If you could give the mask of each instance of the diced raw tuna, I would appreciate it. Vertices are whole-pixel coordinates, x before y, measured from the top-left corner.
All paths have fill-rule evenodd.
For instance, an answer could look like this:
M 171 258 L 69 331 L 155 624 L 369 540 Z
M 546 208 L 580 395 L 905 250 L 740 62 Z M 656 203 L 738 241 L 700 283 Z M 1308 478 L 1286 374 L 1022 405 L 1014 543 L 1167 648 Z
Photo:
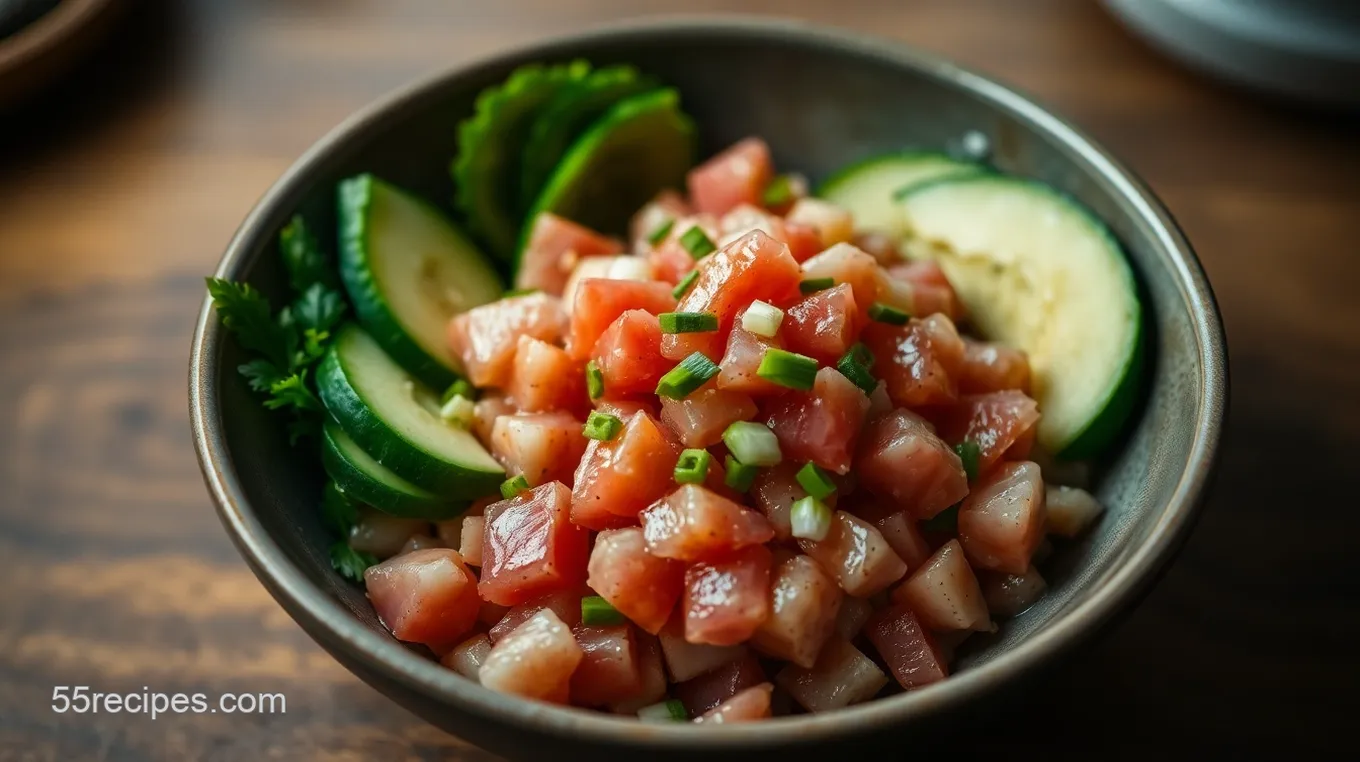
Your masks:
M 562 299 L 563 309 L 568 318 L 573 314 L 577 295 L 581 283 L 587 280 L 600 279 L 611 281 L 626 281 L 643 282 L 655 280 L 651 266 L 645 258 L 631 255 L 614 255 L 593 257 L 580 261 L 567 280 L 563 292 Z
M 860 484 L 874 494 L 893 500 L 896 505 L 918 519 L 930 518 L 962 499 L 968 492 L 967 477 L 960 458 L 949 445 L 933 433 L 925 420 L 907 410 L 899 409 L 868 423 L 861 439 L 855 465 Z
M 629 230 L 634 254 L 642 255 L 651 249 L 651 239 L 657 231 L 667 224 L 674 225 L 675 221 L 690 215 L 693 210 L 681 194 L 671 189 L 665 189 L 638 211 L 630 222 Z
M 853 217 L 848 211 L 836 205 L 821 199 L 808 197 L 796 201 L 786 217 L 791 222 L 810 226 L 817 230 L 823 248 L 850 241 L 853 235 Z
M 447 547 L 438 538 L 422 533 L 411 535 L 401 549 L 398 555 L 426 549 Z M 460 547 L 460 554 L 464 554 L 464 560 L 471 565 L 478 567 L 479 563 L 475 563 L 465 555 Z
M 571 511 L 572 521 L 581 526 L 596 530 L 621 527 L 637 523 L 637 513 L 663 496 L 673 485 L 674 467 L 679 453 L 654 419 L 643 411 L 630 418 L 619 435 L 611 441 L 591 440 L 576 472 Z
M 583 280 L 577 285 L 571 317 L 567 348 L 572 357 L 584 360 L 590 356 L 598 340 L 619 317 L 630 310 L 640 310 L 655 315 L 673 310 L 676 302 L 669 285 L 656 281 L 624 281 L 592 278 Z
M 401 555 L 367 569 L 364 575 L 368 596 L 379 618 L 398 640 L 429 645 L 445 645 L 456 642 L 470 631 L 476 621 L 480 602 L 477 596 L 476 578 L 456 551 L 449 549 L 427 549 Z
M 583 424 L 569 413 L 559 411 L 521 415 L 505 415 L 498 417 L 493 427 L 491 438 L 491 451 L 510 474 L 523 474 L 530 484 L 544 484 L 555 481 L 571 484 L 573 479 L 573 469 L 587 448 L 587 440 L 583 434 Z
M 479 678 L 482 685 L 492 690 L 555 703 L 567 703 L 570 693 L 571 676 L 585 656 L 569 627 L 549 610 L 542 610 L 513 630 L 494 645 L 480 668 Z
M 844 591 L 858 597 L 868 597 L 886 589 L 905 575 L 907 571 L 906 565 L 893 551 L 876 527 L 843 511 L 837 511 L 827 536 L 821 541 L 798 539 L 798 545 L 835 577 Z
M 639 684 L 637 692 L 632 696 L 612 704 L 609 710 L 621 714 L 635 714 L 641 708 L 660 702 L 665 698 L 669 686 L 660 644 L 657 638 L 645 633 L 635 633 L 636 646 L 639 666 Z
M 936 314 L 923 320 L 913 319 L 901 327 L 873 321 L 865 327 L 862 338 L 875 357 L 872 373 L 885 382 L 887 393 L 895 405 L 909 407 L 949 404 L 957 399 L 957 388 L 953 377 L 962 362 L 963 344 L 953 325 L 946 317 Z
M 802 262 L 802 277 L 806 279 L 832 278 L 837 285 L 846 284 L 851 288 L 856 306 L 863 317 L 874 302 L 878 301 L 880 270 L 873 256 L 848 243 L 839 243 Z
M 719 247 L 755 230 L 759 230 L 777 240 L 786 241 L 787 237 L 784 220 L 780 217 L 756 206 L 743 204 L 734 208 L 722 216 L 720 223 L 721 239 L 715 241 Z
M 940 436 L 953 445 L 968 440 L 979 447 L 978 474 L 987 474 L 1005 458 L 1010 450 L 1027 437 L 1032 437 L 1040 417 L 1036 402 L 1021 392 L 1012 390 L 965 397 L 938 417 Z
M 493 504 L 486 509 L 482 574 L 478 589 L 483 598 L 504 605 L 515 605 L 547 592 L 572 588 L 585 580 L 588 555 L 589 533 L 570 522 L 571 491 L 560 482 L 550 482 L 512 499 Z
M 778 465 L 760 470 L 753 485 L 751 492 L 755 504 L 766 516 L 780 541 L 791 538 L 791 521 L 790 516 L 792 503 L 808 495 L 796 480 L 796 474 L 801 466 L 797 462 L 786 459 Z
M 609 326 L 596 342 L 592 354 L 603 379 L 603 398 L 616 400 L 638 395 L 653 395 L 659 379 L 675 365 L 660 354 L 661 330 L 658 317 L 643 310 L 628 310 Z
M 795 261 L 802 263 L 819 253 L 824 249 L 819 231 L 813 226 L 785 220 L 786 242 Z
M 425 532 L 430 524 L 425 520 L 401 518 L 371 509 L 360 509 L 358 520 L 348 539 L 350 547 L 357 551 L 370 553 L 382 560 L 398 555 L 411 535 Z
M 747 641 L 769 615 L 770 551 L 761 544 L 743 548 L 720 560 L 698 562 L 687 569 L 681 608 L 684 613 L 685 639 L 691 643 L 717 645 L 734 645 Z
M 873 605 L 867 600 L 850 596 L 844 596 L 835 625 L 835 634 L 848 641 L 857 637 L 865 624 L 874 612 Z
M 448 327 L 448 339 L 450 350 L 460 361 L 469 379 L 475 386 L 505 388 L 512 374 L 514 357 L 520 336 L 529 336 L 551 343 L 559 341 L 565 333 L 567 321 L 559 298 L 542 292 L 495 301 L 476 307 L 453 318 Z
M 939 312 L 956 322 L 962 315 L 961 303 L 939 264 L 931 260 L 925 260 L 899 264 L 889 267 L 888 275 L 910 284 L 913 294 L 914 307 L 912 314 L 922 318 Z
M 544 594 L 512 607 L 505 611 L 489 630 L 488 637 L 493 644 L 540 611 L 546 609 L 551 610 L 558 619 L 573 628 L 581 622 L 581 599 L 588 593 L 579 587 Z
M 907 604 L 917 615 L 922 625 L 934 631 L 967 629 L 979 631 L 991 631 L 993 627 L 977 578 L 968 564 L 958 540 L 950 540 L 942 546 L 902 585 L 893 592 L 893 601 Z
M 479 633 L 460 643 L 440 658 L 440 664 L 473 681 L 478 681 L 481 665 L 489 654 L 492 645 L 486 633 Z
M 763 194 L 773 175 L 772 161 L 768 145 L 760 138 L 750 137 L 736 143 L 689 172 L 687 179 L 689 194 L 695 208 L 700 212 L 722 215 L 742 204 L 760 205 Z
M 863 392 L 838 371 L 830 367 L 823 367 L 817 373 L 814 388 L 809 392 L 791 392 L 770 402 L 766 408 L 766 421 L 777 437 L 784 457 L 803 462 L 811 461 L 824 468 L 839 474 L 849 473 L 857 441 L 869 409 L 869 400 Z
M 653 555 L 689 562 L 728 556 L 734 551 L 753 545 L 760 545 L 773 539 L 774 531 L 767 519 L 758 512 L 744 507 L 697 484 L 686 484 L 641 512 L 640 517 L 648 551 Z
M 776 396 L 784 394 L 788 389 L 758 376 L 757 370 L 766 350 L 771 347 L 782 348 L 782 344 L 777 337 L 769 338 L 758 336 L 743 329 L 738 324 L 730 333 L 725 350 L 719 362 L 721 370 L 715 381 L 717 388 L 729 391 L 744 393 L 753 397 Z
M 767 682 L 748 688 L 722 704 L 694 720 L 695 723 L 710 724 L 726 724 L 761 720 L 771 716 L 771 699 L 773 686 Z
M 706 258 L 699 268 L 700 275 L 675 308 L 682 312 L 707 312 L 716 315 L 719 325 L 717 331 L 663 335 L 662 352 L 669 359 L 680 361 L 697 350 L 712 359 L 720 357 L 735 320 L 755 299 L 779 304 L 796 296 L 801 274 L 786 245 L 756 230 Z
M 677 610 L 671 619 L 658 635 L 667 670 L 673 682 L 684 682 L 733 660 L 737 658 L 746 650 L 744 646 L 720 646 L 692 643 L 685 638 L 685 619 L 683 611 Z
M 975 394 L 1011 390 L 1029 393 L 1031 375 L 1028 357 L 1025 352 L 1002 344 L 977 341 L 965 337 L 963 358 L 957 380 L 959 391 L 963 394 Z
M 1005 464 L 979 481 L 960 508 L 958 518 L 959 538 L 968 560 L 974 567 L 1022 575 L 1027 571 L 1036 548 L 1044 537 L 1045 515 L 1045 491 L 1038 465 L 1031 462 L 1014 462 Z
M 813 664 L 808 667 L 790 663 L 776 675 L 775 683 L 791 695 L 796 702 L 810 712 L 818 713 L 842 708 L 872 699 L 890 680 L 874 662 L 845 639 L 833 637 L 825 645 Z
M 460 554 L 467 564 L 474 567 L 480 567 L 482 563 L 482 553 L 485 524 L 485 517 L 478 516 L 466 517 L 462 526 L 459 549 Z
M 481 443 L 489 449 L 494 426 L 496 419 L 502 415 L 507 415 L 516 413 L 515 406 L 502 395 L 496 394 L 488 394 L 479 399 L 474 406 L 474 416 L 473 429 L 476 436 Z
M 719 443 L 723 433 L 732 422 L 754 419 L 758 411 L 755 403 L 749 395 L 739 392 L 715 388 L 711 383 L 680 400 L 661 398 L 661 420 L 687 448 L 705 448 Z
M 589 405 L 585 382 L 584 363 L 573 359 L 561 348 L 528 336 L 521 336 L 518 342 L 510 384 L 507 390 L 516 407 L 523 412 L 569 411 L 583 416 Z
M 1051 485 L 1046 488 L 1046 524 L 1048 532 L 1069 538 L 1076 537 L 1095 521 L 1104 510 L 1095 497 L 1084 489 L 1062 486 Z
M 837 361 L 854 343 L 858 334 L 859 312 L 853 292 L 848 284 L 841 284 L 809 295 L 788 308 L 780 328 L 780 333 L 788 350 L 817 359 L 821 364 L 834 366 Z
M 1031 565 L 1022 576 L 996 572 L 983 572 L 978 576 L 984 598 L 991 613 L 1001 617 L 1012 617 L 1021 613 L 1042 597 L 1047 588 L 1047 583 L 1036 569 Z
M 655 556 L 647 551 L 642 529 L 631 527 L 623 529 L 602 531 L 596 538 L 588 566 L 588 583 L 590 587 L 638 626 L 652 634 L 658 633 L 670 617 L 681 595 L 684 583 L 684 564 L 674 560 Z
M 910 690 L 941 681 L 948 676 L 947 663 L 931 635 L 921 624 L 912 610 L 903 604 L 896 604 L 879 612 L 866 624 L 865 633 L 901 687 Z
M 918 529 L 915 521 L 904 511 L 897 511 L 880 518 L 874 523 L 894 551 L 907 565 L 909 572 L 918 570 L 932 554 L 932 549 Z
M 632 626 L 626 624 L 608 627 L 582 626 L 573 627 L 573 633 L 584 656 L 570 678 L 570 695 L 572 703 L 578 706 L 596 707 L 624 700 L 637 695 L 642 686 L 639 654 Z
M 575 223 L 548 212 L 542 212 L 535 218 L 526 247 L 522 253 L 515 280 L 515 289 L 536 289 L 560 297 L 569 275 L 581 258 L 617 254 L 622 251 L 622 244 Z
M 843 595 L 835 580 L 816 562 L 806 556 L 799 555 L 780 563 L 772 573 L 770 617 L 757 629 L 751 644 L 765 654 L 811 668 L 816 661 L 818 654 L 834 630 Z
M 693 717 L 701 715 L 729 700 L 747 688 L 766 682 L 766 676 L 758 659 L 748 651 L 744 651 L 738 657 L 687 681 L 677 684 L 674 689 L 674 696 L 683 703 L 689 715 Z

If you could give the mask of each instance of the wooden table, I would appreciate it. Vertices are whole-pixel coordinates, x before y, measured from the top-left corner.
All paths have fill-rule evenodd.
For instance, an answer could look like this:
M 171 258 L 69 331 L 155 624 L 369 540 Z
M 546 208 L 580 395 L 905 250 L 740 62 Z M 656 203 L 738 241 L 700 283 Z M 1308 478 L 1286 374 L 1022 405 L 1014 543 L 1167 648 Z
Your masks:
M 1327 486 L 1350 482 L 1360 442 L 1360 123 L 1260 103 L 1184 73 L 1137 43 L 1093 4 L 1074 0 L 629 1 L 625 0 L 345 0 L 277 2 L 147 1 L 109 49 L 25 113 L 0 116 L 0 650 L 0 760 L 490 759 L 410 716 L 337 666 L 271 600 L 232 549 L 209 504 L 190 447 L 184 387 L 187 352 L 202 281 L 250 205 L 304 148 L 353 109 L 424 72 L 525 41 L 637 13 L 637 9 L 781 12 L 899 38 L 1009 80 L 1074 118 L 1145 176 L 1187 228 L 1217 289 L 1232 343 L 1232 422 L 1216 494 L 1189 545 L 1159 587 L 1113 636 L 1077 658 L 1017 710 L 959 743 L 964 752 L 1017 743 L 1046 758 L 1210 758 L 1282 748 L 1294 759 L 1357 755 L 1336 737 L 1350 714 L 1338 700 L 1360 686 L 1354 643 L 1360 628 L 1357 501 Z M 91 691 L 278 692 L 286 694 L 286 714 L 54 714 L 50 702 L 54 685 L 89 685 Z

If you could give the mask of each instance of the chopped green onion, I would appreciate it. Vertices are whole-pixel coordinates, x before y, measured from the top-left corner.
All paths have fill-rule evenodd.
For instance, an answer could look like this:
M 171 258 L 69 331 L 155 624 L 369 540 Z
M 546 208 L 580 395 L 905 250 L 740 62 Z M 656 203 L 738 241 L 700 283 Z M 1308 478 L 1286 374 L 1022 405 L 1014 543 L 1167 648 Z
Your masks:
M 771 180 L 764 190 L 762 197 L 763 204 L 767 207 L 774 207 L 783 206 L 794 199 L 794 189 L 789 175 L 778 175 Z
M 832 288 L 835 284 L 835 280 L 831 277 L 804 279 L 799 284 L 800 293 L 806 295 Z
M 683 399 L 719 373 L 721 368 L 700 352 L 694 352 L 661 378 L 654 392 L 660 396 L 672 399 Z
M 740 493 L 745 493 L 751 488 L 758 473 L 758 467 L 740 462 L 730 454 L 725 459 L 725 476 L 724 481 L 727 486 Z
M 592 411 L 587 419 L 583 432 L 587 438 L 603 441 L 610 441 L 617 437 L 623 427 L 623 423 L 617 416 L 597 411 Z
M 581 599 L 581 621 L 584 626 L 609 626 L 622 624 L 627 620 L 620 612 L 606 600 L 599 596 L 588 596 Z
M 758 300 L 753 302 L 743 314 L 741 321 L 742 328 L 751 333 L 768 338 L 775 336 L 784 318 L 784 312 L 779 308 L 765 302 Z
M 533 294 L 540 290 L 536 288 L 515 288 L 504 292 L 501 298 L 505 299 Z
M 815 463 L 809 462 L 796 473 L 795 477 L 797 481 L 809 495 L 818 500 L 823 500 L 836 491 L 836 486 L 827 473 Z
M 637 712 L 639 719 L 644 722 L 683 722 L 689 719 L 687 712 L 682 702 L 674 698 L 663 702 L 644 707 Z
M 756 372 L 757 376 L 773 383 L 793 389 L 808 390 L 813 388 L 818 368 L 816 360 L 806 356 L 771 347 L 766 349 Z
M 978 477 L 980 449 L 977 443 L 965 440 L 953 448 L 960 458 L 969 482 L 974 482 Z
M 475 403 L 467 397 L 460 395 L 456 395 L 451 398 L 441 407 L 440 416 L 444 421 L 463 429 L 470 428 L 475 418 Z
M 602 373 L 596 361 L 592 360 L 587 363 L 585 370 L 588 394 L 590 399 L 597 399 L 601 397 L 604 391 L 604 382 Z
M 832 518 L 832 511 L 820 500 L 810 495 L 793 502 L 790 513 L 790 520 L 793 537 L 815 541 L 820 541 L 825 539 L 830 530 Z
M 719 325 L 717 315 L 709 312 L 666 312 L 658 316 L 662 332 L 669 334 L 707 332 L 716 331 Z
M 740 421 L 732 423 L 724 432 L 722 438 L 734 457 L 742 464 L 749 466 L 775 466 L 782 460 L 782 455 L 777 437 L 766 425 L 753 422 Z
M 922 522 L 921 525 L 922 529 L 933 532 L 942 532 L 953 533 L 957 532 L 957 525 L 959 505 L 957 504 L 946 509 L 933 517 Z
M 679 300 L 687 293 L 699 276 L 698 270 L 692 270 L 683 277 L 678 283 L 672 292 L 673 297 Z
M 456 396 L 461 396 L 475 401 L 477 397 L 477 393 L 475 388 L 470 382 L 460 379 L 451 384 L 444 392 L 441 397 L 441 404 L 447 402 Z
M 679 242 L 693 258 L 697 260 L 715 251 L 717 247 L 700 226 L 695 225 L 680 236 Z
M 656 227 L 652 232 L 647 235 L 647 239 L 648 243 L 654 246 L 662 241 L 670 232 L 673 228 L 675 221 L 672 217 L 668 219 Z
M 905 325 L 911 317 L 908 314 L 898 309 L 885 304 L 881 302 L 875 302 L 869 307 L 868 314 L 869 318 L 874 321 L 897 326 Z
M 531 489 L 527 479 L 522 473 L 506 480 L 500 485 L 500 491 L 503 498 L 508 500 L 517 497 L 521 492 Z
M 873 359 L 872 354 L 861 344 L 856 344 L 838 360 L 836 366 L 838 371 L 859 388 L 867 395 L 872 394 L 877 385 L 877 381 L 867 368 L 872 365 Z M 868 363 L 861 362 L 867 356 Z
M 674 478 L 677 483 L 684 484 L 696 484 L 703 483 L 707 476 L 711 457 L 710 453 L 703 449 L 684 449 L 674 469 Z

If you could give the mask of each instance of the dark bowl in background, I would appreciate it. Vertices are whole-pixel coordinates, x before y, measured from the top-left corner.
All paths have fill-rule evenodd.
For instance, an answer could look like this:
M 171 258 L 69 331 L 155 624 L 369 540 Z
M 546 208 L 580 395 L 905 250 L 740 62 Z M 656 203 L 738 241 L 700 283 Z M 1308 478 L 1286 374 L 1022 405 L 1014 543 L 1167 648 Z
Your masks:
M 280 420 L 265 412 L 235 371 L 240 356 L 207 303 L 201 313 L 190 365 L 190 402 L 195 443 L 210 492 L 225 526 L 259 579 L 309 634 L 359 677 L 423 718 L 491 751 L 521 759 L 583 758 L 590 753 L 626 753 L 660 759 L 767 756 L 859 744 L 900 744 L 975 711 L 983 701 L 1092 636 L 1144 593 L 1190 532 L 1216 457 L 1227 398 L 1226 346 L 1216 305 L 1199 263 L 1169 214 L 1144 185 L 1084 135 L 1023 96 L 937 58 L 897 45 L 788 22 L 726 18 L 664 20 L 607 29 L 544 43 L 452 69 L 394 94 L 357 114 L 315 145 L 273 186 L 247 217 L 221 260 L 217 276 L 252 282 L 273 296 L 285 293 L 274 247 L 279 228 L 299 208 L 330 220 L 334 183 L 352 173 L 369 170 L 444 203 L 453 193 L 446 169 L 454 149 L 457 123 L 471 112 L 475 95 L 522 63 L 586 57 L 597 63 L 630 62 L 678 87 L 708 152 L 753 133 L 769 140 L 778 166 L 805 172 L 815 180 L 857 158 L 906 147 L 944 147 L 975 130 L 988 137 L 1000 169 L 1040 179 L 1077 198 L 1103 217 L 1124 244 L 1143 288 L 1149 353 L 1148 390 L 1127 436 L 1104 465 L 1096 493 L 1110 510 L 1085 539 L 1062 547 L 1049 570 L 1051 591 L 1040 603 L 964 653 L 957 674 L 941 684 L 832 713 L 713 728 L 657 725 L 493 694 L 388 636 L 360 590 L 335 575 L 327 559 L 328 538 L 316 508 L 323 477 L 289 450 Z

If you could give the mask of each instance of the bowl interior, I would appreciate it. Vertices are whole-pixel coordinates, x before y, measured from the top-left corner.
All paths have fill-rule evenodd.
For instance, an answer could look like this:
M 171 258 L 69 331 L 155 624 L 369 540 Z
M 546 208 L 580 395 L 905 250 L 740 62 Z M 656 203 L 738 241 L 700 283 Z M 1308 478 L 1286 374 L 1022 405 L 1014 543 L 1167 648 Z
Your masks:
M 1217 331 L 1211 302 L 1192 255 L 1172 252 L 1183 243 L 1158 210 L 1104 156 L 1056 120 L 992 83 L 906 51 L 803 30 L 767 26 L 674 24 L 646 30 L 593 35 L 516 54 L 436 79 L 352 121 L 317 147 L 275 188 L 247 222 L 224 263 L 224 276 L 249 279 L 268 293 L 282 294 L 274 241 L 279 227 L 299 208 L 329 232 L 334 229 L 331 191 L 337 178 L 368 170 L 446 205 L 453 191 L 447 173 L 459 120 L 470 113 L 475 95 L 521 62 L 585 56 L 597 63 L 631 62 L 678 88 L 700 131 L 705 152 L 751 134 L 770 142 L 778 167 L 806 172 L 814 181 L 852 161 L 878 153 L 912 147 L 945 148 L 974 129 L 989 138 L 999 168 L 1045 181 L 1080 200 L 1107 221 L 1128 252 L 1144 291 L 1148 390 L 1123 443 L 1103 465 L 1096 492 L 1109 513 L 1082 541 L 1062 545 L 1048 567 L 1050 594 L 991 638 L 975 638 L 961 659 L 962 675 L 1004 658 L 1022 642 L 1061 622 L 1104 588 L 1132 556 L 1178 532 L 1191 511 L 1183 480 L 1203 469 L 1204 422 L 1222 413 L 1205 407 L 1222 370 L 1211 342 Z M 233 345 L 210 338 L 206 361 L 213 379 L 204 425 L 219 427 L 247 509 L 303 576 L 373 630 L 383 633 L 363 594 L 333 574 L 325 553 L 329 540 L 316 509 L 322 475 L 289 449 L 280 421 L 265 412 L 233 370 L 239 358 Z M 880 702 L 902 714 L 933 689 Z

